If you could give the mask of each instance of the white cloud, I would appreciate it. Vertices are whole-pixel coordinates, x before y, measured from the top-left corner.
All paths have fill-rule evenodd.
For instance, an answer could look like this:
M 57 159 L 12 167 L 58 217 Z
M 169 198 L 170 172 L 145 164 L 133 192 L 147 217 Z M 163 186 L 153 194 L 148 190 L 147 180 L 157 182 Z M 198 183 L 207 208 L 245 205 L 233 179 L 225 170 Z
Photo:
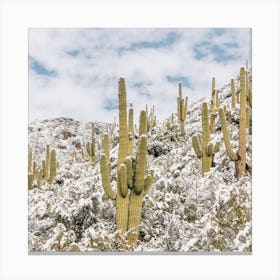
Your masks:
M 183 88 L 184 95 L 188 95 L 190 101 L 195 101 L 203 96 L 210 95 L 212 77 L 215 76 L 217 87 L 229 82 L 231 77 L 237 76 L 240 67 L 247 58 L 250 64 L 251 52 L 251 35 L 249 29 L 226 29 L 218 35 L 211 29 L 162 29 L 125 28 L 127 29 L 29 29 L 29 56 L 49 70 L 55 71 L 57 75 L 53 77 L 38 74 L 31 68 L 29 72 L 29 120 L 63 116 L 69 116 L 81 120 L 89 120 L 110 121 L 118 114 L 117 110 L 108 111 L 104 107 L 107 101 L 117 99 L 118 83 L 118 76 L 124 76 L 126 80 L 128 102 L 132 102 L 136 111 L 135 115 L 139 115 L 139 110 L 144 108 L 145 104 L 154 105 L 158 118 L 164 118 L 176 111 L 176 97 L 178 93 L 178 84 L 171 83 L 165 78 L 169 76 L 187 77 L 191 84 L 191 88 Z M 237 57 L 239 59 L 220 62 L 215 61 L 216 55 L 204 48 L 209 53 L 200 60 L 195 59 L 194 46 L 205 41 L 217 46 L 224 48 L 227 55 Z M 171 31 L 179 35 L 174 43 L 166 46 L 166 41 Z M 233 43 L 239 46 L 235 48 L 224 47 L 224 43 Z M 141 48 L 144 42 L 150 42 L 150 48 Z M 135 83 L 144 83 L 144 87 L 134 87 Z M 72 56 L 67 53 L 76 51 L 77 56 Z M 119 55 L 119 48 L 127 49 Z M 163 47 L 159 48 L 158 42 L 164 42 Z

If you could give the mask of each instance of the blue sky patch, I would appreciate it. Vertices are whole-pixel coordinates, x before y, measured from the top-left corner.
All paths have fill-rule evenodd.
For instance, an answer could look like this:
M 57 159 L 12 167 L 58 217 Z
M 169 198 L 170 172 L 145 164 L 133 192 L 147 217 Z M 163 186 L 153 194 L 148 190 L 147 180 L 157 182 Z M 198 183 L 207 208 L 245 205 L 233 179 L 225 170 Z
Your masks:
M 117 99 L 106 99 L 105 101 L 105 105 L 103 107 L 105 110 L 110 111 L 117 110 L 119 108 L 119 104 Z
M 80 53 L 80 51 L 78 50 L 71 50 L 73 51 L 69 51 L 65 53 L 67 54 L 74 57 L 78 56 Z
M 191 86 L 190 82 L 188 78 L 184 76 L 172 76 L 168 75 L 167 77 L 166 75 L 166 80 L 167 78 L 168 82 L 178 84 L 180 82 L 181 82 L 183 87 L 186 87 L 191 88 Z
M 36 60 L 31 56 L 29 56 L 29 68 L 30 68 L 36 73 L 39 75 L 42 75 L 54 77 L 58 74 L 57 73 L 56 71 L 47 69 L 43 64 Z
M 175 32 L 171 32 L 167 33 L 166 37 L 158 41 L 140 41 L 131 43 L 129 47 L 122 47 L 118 48 L 118 52 L 120 55 L 124 52 L 129 51 L 134 51 L 138 49 L 148 49 L 146 48 L 154 49 L 165 48 L 170 46 L 176 42 L 180 36 L 180 35 Z

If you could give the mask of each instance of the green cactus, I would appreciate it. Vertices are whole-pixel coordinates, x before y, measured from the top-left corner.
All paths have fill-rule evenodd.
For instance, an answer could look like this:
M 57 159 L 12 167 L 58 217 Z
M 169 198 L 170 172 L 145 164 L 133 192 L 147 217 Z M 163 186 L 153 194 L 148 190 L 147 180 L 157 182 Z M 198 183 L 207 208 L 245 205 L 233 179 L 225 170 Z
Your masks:
M 233 152 L 230 142 L 230 138 L 228 130 L 226 125 L 226 121 L 224 112 L 221 108 L 219 112 L 221 122 L 224 139 L 227 153 L 231 160 L 235 161 L 236 171 L 236 178 L 238 179 L 246 173 L 246 79 L 245 68 L 241 66 L 240 73 L 240 107 L 239 130 L 239 147 L 237 152 Z
M 46 152 L 45 167 L 45 179 L 48 180 L 49 180 L 49 172 L 50 166 L 49 168 L 50 156 L 50 146 L 48 143 L 46 146 Z
M 91 159 L 92 165 L 95 166 L 95 142 L 94 127 L 94 123 L 92 123 L 91 131 L 92 133 L 91 139 L 91 143 L 88 142 L 86 146 L 87 152 Z
M 231 104 L 232 108 L 236 108 L 236 97 L 235 88 L 234 79 L 231 79 Z
M 33 150 L 29 149 L 28 156 L 28 173 L 31 173 L 32 171 L 32 162 L 33 158 L 32 155 L 32 151 Z
M 168 117 L 166 125 L 167 127 L 167 131 L 169 131 L 171 127 L 171 123 L 169 118 Z
M 51 150 L 50 157 L 50 169 L 49 174 L 50 174 L 49 178 L 49 182 L 52 183 L 56 175 L 56 169 L 57 165 L 56 158 L 56 154 L 55 150 Z
M 215 77 L 212 78 L 212 83 L 211 98 L 210 108 L 210 112 L 213 113 L 216 111 L 216 90 L 215 81 Z
M 33 188 L 33 184 L 34 176 L 33 174 L 28 174 L 28 190 L 31 190 Z
M 133 108 L 131 103 L 130 106 L 129 110 L 128 125 L 128 155 L 132 155 L 133 154 L 134 138 L 134 127 L 133 112 Z
M 210 141 L 210 129 L 208 115 L 208 106 L 206 102 L 203 102 L 202 107 L 202 143 L 200 143 L 200 138 L 196 135 L 192 137 L 192 142 L 194 150 L 198 157 L 202 159 L 202 175 L 203 177 L 205 173 L 209 171 L 212 165 L 213 161 L 213 157 L 215 153 L 219 151 L 220 143 L 218 142 L 214 145 Z
M 116 199 L 116 227 L 123 235 L 128 229 L 132 232 L 128 235 L 128 239 L 132 249 L 133 249 L 137 241 L 139 232 L 139 226 L 141 218 L 142 206 L 142 201 L 143 195 L 147 193 L 151 186 L 153 173 L 149 174 L 145 177 L 147 165 L 147 138 L 146 134 L 147 126 L 147 118 L 146 113 L 143 109 L 140 114 L 139 137 L 136 160 L 130 155 L 128 155 L 127 142 L 128 138 L 124 131 L 127 131 L 126 108 L 126 95 L 124 79 L 120 77 L 119 84 L 119 106 L 120 110 L 119 114 L 120 130 L 120 135 L 119 154 L 117 170 L 117 191 L 115 192 L 112 188 L 110 181 L 110 166 L 108 157 L 102 152 L 100 164 L 101 164 L 101 175 L 102 183 L 105 193 L 112 199 Z
M 146 108 L 147 124 L 147 132 L 149 132 L 156 124 L 156 118 L 154 110 L 154 105 L 150 110 L 150 112 L 148 112 L 148 107 L 146 104 Z
M 102 146 L 103 152 L 106 156 L 108 160 L 110 157 L 110 142 L 108 133 L 105 133 L 103 136 L 102 142 Z
M 184 123 L 186 119 L 187 114 L 188 98 L 186 95 L 185 101 L 182 96 L 182 85 L 183 84 L 179 83 L 179 97 L 177 97 L 177 111 L 178 119 L 180 123 L 180 125 L 181 135 L 185 135 L 185 128 Z

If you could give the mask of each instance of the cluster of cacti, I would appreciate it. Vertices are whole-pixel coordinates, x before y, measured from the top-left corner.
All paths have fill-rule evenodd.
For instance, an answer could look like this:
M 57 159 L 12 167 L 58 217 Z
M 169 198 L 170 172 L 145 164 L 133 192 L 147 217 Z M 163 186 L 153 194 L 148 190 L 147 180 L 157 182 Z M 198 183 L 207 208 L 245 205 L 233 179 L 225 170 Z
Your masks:
M 132 249 L 137 243 L 139 232 L 139 225 L 141 220 L 142 206 L 142 201 L 143 197 L 150 189 L 153 177 L 153 171 L 147 173 L 147 138 L 146 134 L 147 130 L 147 116 L 145 111 L 141 111 L 140 115 L 139 132 L 139 138 L 136 157 L 135 159 L 130 153 L 128 142 L 130 136 L 128 132 L 127 123 L 126 94 L 125 82 L 124 78 L 119 78 L 119 122 L 120 130 L 117 171 L 117 189 L 115 192 L 112 188 L 110 180 L 111 167 L 106 149 L 106 141 L 103 141 L 103 148 L 104 152 L 101 156 L 101 175 L 103 187 L 106 194 L 112 199 L 116 199 L 116 226 L 123 234 L 129 230 L 128 239 Z
M 39 189 L 41 185 L 42 175 L 43 177 L 43 171 L 42 167 L 38 166 L 36 162 L 34 161 L 33 160 L 32 154 L 32 150 L 29 150 L 28 157 L 28 188 L 29 190 L 33 188 L 33 184 L 36 180 L 36 185 Z
M 244 175 L 246 171 L 246 127 L 247 123 L 246 118 L 246 95 L 247 97 L 246 88 L 246 71 L 244 67 L 241 67 L 240 72 L 240 97 L 239 132 L 239 147 L 237 152 L 233 152 L 230 142 L 230 138 L 226 124 L 225 114 L 223 109 L 220 109 L 219 113 L 220 117 L 223 134 L 227 152 L 231 160 L 235 161 L 236 167 L 236 176 L 238 180 L 242 175 Z
M 200 159 L 201 157 L 202 163 L 202 176 L 207 172 L 209 171 L 213 163 L 214 154 L 218 152 L 220 148 L 220 142 L 215 143 L 215 145 L 211 142 L 210 141 L 210 130 L 208 114 L 208 106 L 206 102 L 202 102 L 202 142 L 200 139 L 198 135 L 193 136 L 192 139 L 193 149 L 194 147 L 195 152 Z
M 33 184 L 36 180 L 36 185 L 39 189 L 40 188 L 42 179 L 47 180 L 50 184 L 54 182 L 53 181 L 56 175 L 57 164 L 55 150 L 50 150 L 50 148 L 48 144 L 46 147 L 46 157 L 44 161 L 43 159 L 41 166 L 39 165 L 34 161 L 33 160 L 32 156 L 32 152 L 30 149 L 28 156 L 28 189 L 32 189 L 33 185 Z
M 177 111 L 178 119 L 180 123 L 181 134 L 184 135 L 185 135 L 185 127 L 184 123 L 186 119 L 187 114 L 188 98 L 186 95 L 185 100 L 183 99 L 182 94 L 182 85 L 183 84 L 179 83 L 179 95 L 177 98 Z
M 94 129 L 94 125 L 92 122 L 91 133 L 91 142 L 88 142 L 86 146 L 87 154 L 90 156 L 91 160 L 93 166 L 95 166 L 95 159 L 96 161 L 95 154 L 95 136 Z
M 146 105 L 146 109 L 147 123 L 147 132 L 149 132 L 154 126 L 155 128 L 156 122 L 156 118 L 154 110 L 154 105 L 150 110 L 149 112 L 148 109 L 148 105 Z

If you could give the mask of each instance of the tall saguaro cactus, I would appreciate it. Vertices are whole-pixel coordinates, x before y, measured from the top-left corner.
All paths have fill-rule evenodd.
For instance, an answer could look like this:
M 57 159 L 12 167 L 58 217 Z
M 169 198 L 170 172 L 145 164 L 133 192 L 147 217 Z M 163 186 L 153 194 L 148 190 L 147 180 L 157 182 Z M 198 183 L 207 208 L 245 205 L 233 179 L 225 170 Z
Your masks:
M 237 179 L 244 175 L 246 171 L 246 79 L 245 68 L 241 66 L 240 73 L 240 112 L 239 117 L 240 115 L 239 122 L 239 147 L 237 152 L 233 152 L 230 142 L 230 138 L 228 130 L 226 125 L 226 121 L 224 112 L 221 108 L 219 112 L 226 148 L 227 153 L 231 160 L 235 161 L 236 169 L 236 175 Z
M 105 153 L 102 153 L 101 158 L 101 175 L 103 187 L 106 194 L 112 199 L 116 199 L 116 226 L 123 234 L 128 230 L 130 230 L 128 239 L 132 249 L 133 249 L 138 239 L 139 231 L 139 225 L 141 220 L 142 206 L 142 201 L 143 197 L 150 189 L 153 177 L 153 172 L 151 172 L 146 175 L 147 163 L 147 138 L 146 134 L 147 126 L 147 118 L 146 113 L 143 109 L 140 114 L 139 137 L 136 159 L 127 154 L 128 139 L 127 134 L 126 103 L 126 95 L 124 78 L 120 78 L 119 83 L 119 110 L 120 134 L 119 153 L 117 171 L 117 188 L 116 193 L 112 188 L 110 181 L 110 173 L 111 169 L 108 158 Z
M 183 99 L 182 94 L 182 85 L 183 84 L 179 83 L 179 97 L 177 97 L 177 111 L 178 119 L 180 123 L 181 134 L 184 135 L 185 135 L 185 130 L 184 121 L 185 123 L 187 113 L 188 97 L 186 96 L 185 100 Z
M 206 102 L 203 102 L 202 107 L 202 143 L 200 143 L 200 138 L 196 135 L 192 137 L 192 142 L 196 155 L 202 159 L 202 176 L 207 172 L 209 171 L 212 165 L 213 159 L 214 154 L 219 151 L 220 146 L 220 142 L 217 142 L 214 146 L 210 141 L 210 131 L 208 115 L 208 106 Z

